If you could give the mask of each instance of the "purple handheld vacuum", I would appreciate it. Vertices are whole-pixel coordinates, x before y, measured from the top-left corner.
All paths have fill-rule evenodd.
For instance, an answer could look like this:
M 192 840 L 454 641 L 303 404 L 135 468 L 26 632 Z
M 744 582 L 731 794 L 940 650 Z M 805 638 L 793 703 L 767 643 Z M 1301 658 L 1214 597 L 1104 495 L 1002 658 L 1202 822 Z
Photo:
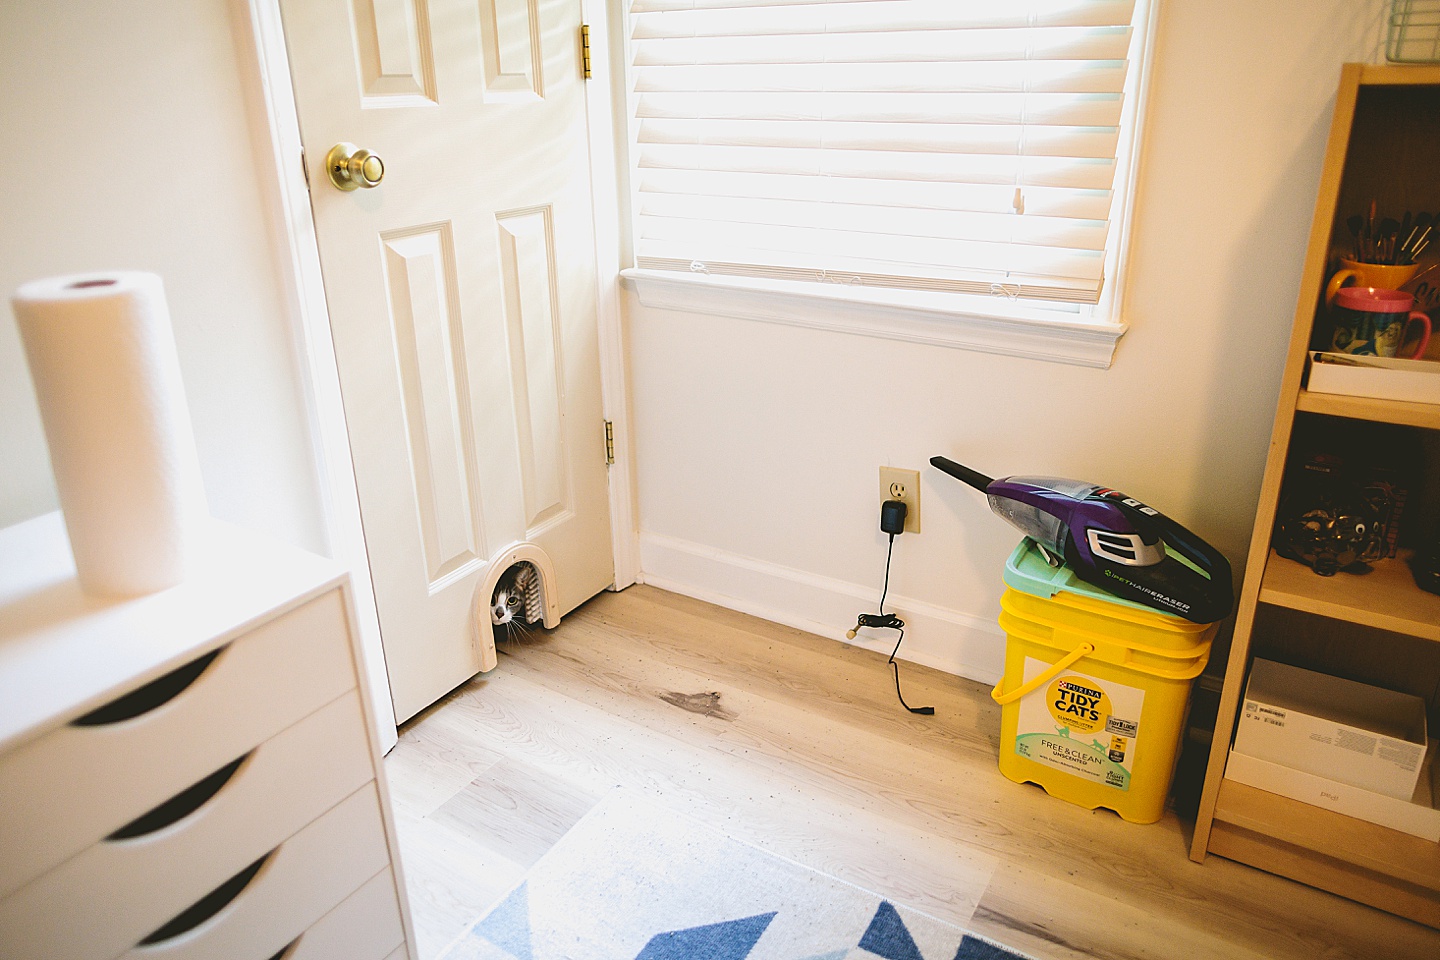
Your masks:
M 1089 483 L 1059 478 L 1013 476 L 994 480 L 947 458 L 936 456 L 930 464 L 986 494 L 992 510 L 1033 539 L 1051 565 L 1067 564 L 1080 579 L 1119 596 L 1198 623 L 1212 623 L 1229 614 L 1233 602 L 1230 564 L 1222 554 L 1175 521 L 1119 491 Z

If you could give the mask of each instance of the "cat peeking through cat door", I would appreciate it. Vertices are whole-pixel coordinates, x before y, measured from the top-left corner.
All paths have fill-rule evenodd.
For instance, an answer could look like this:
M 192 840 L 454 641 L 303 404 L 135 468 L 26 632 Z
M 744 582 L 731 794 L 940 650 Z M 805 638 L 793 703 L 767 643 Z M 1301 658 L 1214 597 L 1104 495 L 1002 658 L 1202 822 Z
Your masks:
M 520 561 L 509 567 L 498 579 L 490 603 L 490 615 L 492 625 L 505 628 L 506 636 L 523 636 L 528 627 L 543 620 L 544 609 L 541 594 L 540 576 L 534 565 L 528 561 Z

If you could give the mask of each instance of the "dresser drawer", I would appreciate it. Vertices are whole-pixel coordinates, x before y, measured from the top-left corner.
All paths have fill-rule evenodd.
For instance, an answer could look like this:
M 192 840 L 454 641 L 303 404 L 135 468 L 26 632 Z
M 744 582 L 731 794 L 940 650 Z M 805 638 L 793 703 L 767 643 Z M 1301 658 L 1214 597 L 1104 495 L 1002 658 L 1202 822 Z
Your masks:
M 0 834 L 0 898 L 8 894 L 275 735 L 356 685 L 342 593 L 334 590 L 229 642 L 208 663 L 204 657 L 0 758 L 0 810 L 4 810 L 5 828 Z
M 374 797 L 373 770 L 358 694 L 354 690 L 257 748 L 197 810 L 166 826 L 169 802 L 140 819 L 138 836 L 103 841 L 88 848 L 0 902 L 0 943 L 26 959 L 108 960 L 146 937 L 204 894 L 220 886 L 366 784 L 369 795 Z M 382 836 L 374 852 L 382 860 L 368 874 L 351 874 L 351 887 L 383 866 L 387 856 Z
M 404 934 L 393 873 L 388 868 L 377 875 L 307 930 L 284 956 L 283 960 L 383 960 L 404 943 Z
M 145 946 L 137 946 L 122 955 L 125 960 L 269 960 L 291 943 L 285 957 L 322 957 L 326 960 L 358 960 L 381 956 L 403 940 L 377 794 L 372 783 L 283 844 L 236 897 L 211 918 L 167 940 Z M 343 920 L 357 925 L 349 938 L 340 930 L 333 942 L 345 950 L 306 954 L 303 946 L 316 930 L 305 931 L 312 924 L 324 928 L 332 915 L 344 911 Z M 383 939 L 378 945 L 355 939 L 361 933 Z M 356 890 L 358 879 L 371 878 Z

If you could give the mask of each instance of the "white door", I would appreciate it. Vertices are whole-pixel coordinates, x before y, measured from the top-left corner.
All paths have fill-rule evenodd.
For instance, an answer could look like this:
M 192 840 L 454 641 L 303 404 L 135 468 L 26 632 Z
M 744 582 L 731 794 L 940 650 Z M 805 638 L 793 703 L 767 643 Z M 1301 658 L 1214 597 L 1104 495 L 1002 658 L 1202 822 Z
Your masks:
M 407 719 L 482 668 L 475 600 L 490 562 L 518 540 L 535 543 L 551 558 L 562 614 L 613 582 L 596 323 L 595 259 L 579 37 L 580 0 L 281 0 L 366 542 L 397 721 Z M 324 157 L 336 142 L 352 142 L 384 161 L 380 185 L 347 193 L 330 184 Z

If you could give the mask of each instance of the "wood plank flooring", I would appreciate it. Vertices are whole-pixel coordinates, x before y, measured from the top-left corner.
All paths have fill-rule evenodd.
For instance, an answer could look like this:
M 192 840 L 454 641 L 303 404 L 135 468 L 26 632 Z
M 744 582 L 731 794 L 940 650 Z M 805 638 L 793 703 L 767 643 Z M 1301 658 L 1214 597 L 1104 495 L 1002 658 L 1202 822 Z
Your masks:
M 640 586 L 592 599 L 553 630 L 502 645 L 499 668 L 466 684 L 406 725 L 386 762 L 422 959 L 431 960 L 522 877 L 527 869 L 609 790 L 621 785 L 707 821 L 719 830 L 1047 960 L 1078 958 L 1223 960 L 1440 957 L 1440 933 L 1215 856 L 1198 865 L 1187 859 L 1190 825 L 1169 814 L 1157 825 L 1129 825 L 1108 811 L 1089 811 L 1003 778 L 995 767 L 1000 713 L 983 686 L 911 664 L 901 664 L 905 696 L 912 705 L 935 705 L 935 717 L 911 716 L 899 706 L 885 657 L 652 588 Z

